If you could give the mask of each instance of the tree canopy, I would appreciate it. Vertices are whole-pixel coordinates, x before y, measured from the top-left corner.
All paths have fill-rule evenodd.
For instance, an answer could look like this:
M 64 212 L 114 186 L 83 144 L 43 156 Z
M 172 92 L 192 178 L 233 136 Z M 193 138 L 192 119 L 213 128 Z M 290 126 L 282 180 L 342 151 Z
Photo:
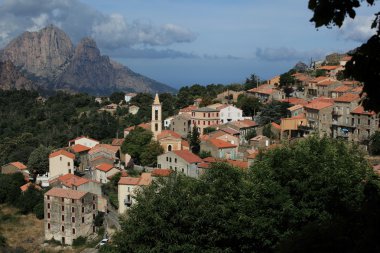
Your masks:
M 153 134 L 151 131 L 140 127 L 136 127 L 125 137 L 125 141 L 123 143 L 121 147 L 121 151 L 124 153 L 129 154 L 133 158 L 136 163 L 141 163 L 141 157 L 145 150 L 152 140 Z
M 368 205 L 379 202 L 368 200 L 379 198 L 379 179 L 373 175 L 370 167 L 356 147 L 341 141 L 315 137 L 311 137 L 293 144 L 286 145 L 259 154 L 258 159 L 249 171 L 244 171 L 224 163 L 214 163 L 200 179 L 195 179 L 174 173 L 168 178 L 163 178 L 142 191 L 136 198 L 138 203 L 129 210 L 122 223 L 122 230 L 115 236 L 113 245 L 105 248 L 103 252 L 258 252 L 273 252 L 281 248 L 284 244 L 291 245 L 293 235 L 300 239 L 300 233 L 307 231 L 311 223 L 321 231 L 324 226 L 346 217 L 348 213 L 368 212 Z M 358 226 L 358 231 L 347 231 L 352 234 L 370 233 L 365 226 Z M 378 240 L 372 240 L 371 245 L 379 245 Z M 371 218 L 377 214 L 373 212 L 369 212 Z

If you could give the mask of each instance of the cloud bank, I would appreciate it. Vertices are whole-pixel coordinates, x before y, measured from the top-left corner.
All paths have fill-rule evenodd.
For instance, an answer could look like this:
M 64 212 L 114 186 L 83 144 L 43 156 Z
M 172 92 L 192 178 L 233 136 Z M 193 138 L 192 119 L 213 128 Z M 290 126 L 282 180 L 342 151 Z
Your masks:
M 306 61 L 310 60 L 311 58 L 316 59 L 318 59 L 323 57 L 328 53 L 324 50 L 320 49 L 318 49 L 307 51 L 302 51 L 291 48 L 281 47 L 279 48 L 257 48 L 255 54 L 258 59 L 266 61 L 297 61 L 301 60 Z
M 197 37 L 195 33 L 186 28 L 173 24 L 169 24 L 157 25 L 136 20 L 128 22 L 125 17 L 119 14 L 104 14 L 91 7 L 76 0 L 4 0 L 0 7 L 0 47 L 4 47 L 9 41 L 20 34 L 25 31 L 36 31 L 50 24 L 54 24 L 64 30 L 72 39 L 74 43 L 78 42 L 82 37 L 89 36 L 94 38 L 101 49 L 115 50 L 123 50 L 133 52 L 143 50 L 132 49 L 136 46 L 145 47 L 168 46 L 178 43 L 189 43 L 194 41 Z M 145 55 L 153 53 L 155 57 L 173 57 L 176 53 L 178 57 L 181 53 L 171 50 L 156 50 L 151 48 L 146 50 Z M 186 58 L 187 53 L 182 53 Z

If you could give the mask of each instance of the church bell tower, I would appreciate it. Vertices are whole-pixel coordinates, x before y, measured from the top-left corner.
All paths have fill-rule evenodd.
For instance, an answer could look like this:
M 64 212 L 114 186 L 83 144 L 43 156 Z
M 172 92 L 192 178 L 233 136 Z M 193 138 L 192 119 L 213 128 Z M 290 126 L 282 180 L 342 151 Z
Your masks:
M 154 101 L 152 105 L 152 115 L 151 126 L 151 130 L 153 133 L 153 137 L 156 141 L 157 139 L 157 135 L 161 133 L 162 129 L 162 106 L 159 100 L 159 97 L 157 93 L 156 93 Z

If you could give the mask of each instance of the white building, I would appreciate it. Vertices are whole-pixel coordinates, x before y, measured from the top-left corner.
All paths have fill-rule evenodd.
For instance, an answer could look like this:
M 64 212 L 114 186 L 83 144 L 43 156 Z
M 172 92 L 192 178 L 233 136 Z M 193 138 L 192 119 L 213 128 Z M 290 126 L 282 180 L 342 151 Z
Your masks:
M 81 136 L 69 141 L 69 146 L 72 146 L 78 144 L 85 146 L 89 148 L 93 148 L 95 146 L 100 143 L 100 142 L 94 139 L 88 137 L 82 136 Z
M 129 103 L 131 99 L 137 95 L 136 93 L 129 93 L 125 94 L 125 99 L 126 103 Z
M 152 182 L 152 178 L 151 173 L 142 173 L 140 177 L 139 178 L 133 177 L 121 177 L 118 183 L 118 197 L 119 207 L 118 212 L 121 214 L 125 212 L 135 201 L 134 198 L 140 189 L 144 186 L 149 186 Z
M 101 183 L 106 183 L 108 182 L 110 177 L 111 177 L 120 171 L 117 169 L 112 165 L 104 163 L 101 164 L 95 167 L 95 180 Z
M 223 124 L 232 121 L 236 121 L 243 120 L 243 114 L 242 110 L 232 105 L 229 105 L 225 104 L 218 107 L 217 109 L 220 110 L 219 116 L 220 118 L 220 122 Z
M 174 117 L 169 117 L 165 119 L 164 122 L 164 127 L 165 129 L 169 129 L 172 121 Z
M 75 155 L 67 151 L 63 150 L 59 150 L 59 151 L 54 152 L 49 155 L 49 180 L 50 180 L 59 176 L 67 174 L 74 174 L 74 163 Z

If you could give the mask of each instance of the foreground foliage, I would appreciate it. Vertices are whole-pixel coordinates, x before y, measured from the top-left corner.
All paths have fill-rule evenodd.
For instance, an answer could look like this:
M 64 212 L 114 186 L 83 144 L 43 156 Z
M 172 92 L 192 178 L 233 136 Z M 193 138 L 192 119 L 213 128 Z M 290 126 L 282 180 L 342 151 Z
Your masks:
M 312 234 L 308 228 L 312 225 L 315 233 L 322 231 L 329 225 L 348 220 L 351 213 L 358 217 L 364 213 L 370 218 L 377 215 L 368 208 L 369 203 L 380 203 L 379 182 L 362 156 L 356 148 L 339 141 L 312 137 L 293 145 L 285 146 L 260 154 L 254 166 L 247 172 L 223 163 L 216 163 L 199 180 L 176 174 L 157 182 L 137 196 L 138 205 L 132 207 L 122 225 L 122 231 L 117 234 L 113 245 L 102 249 L 102 252 L 272 252 L 293 248 L 294 237 L 301 238 Z M 357 226 L 355 231 L 344 231 L 352 237 L 356 234 L 362 234 L 373 238 L 372 227 Z M 379 242 L 374 238 L 367 247 L 376 247 Z M 304 249 L 311 247 L 307 244 L 316 241 L 308 240 L 303 245 Z M 355 241 L 351 241 L 350 245 L 357 246 Z M 342 243 L 351 237 L 344 237 Z

